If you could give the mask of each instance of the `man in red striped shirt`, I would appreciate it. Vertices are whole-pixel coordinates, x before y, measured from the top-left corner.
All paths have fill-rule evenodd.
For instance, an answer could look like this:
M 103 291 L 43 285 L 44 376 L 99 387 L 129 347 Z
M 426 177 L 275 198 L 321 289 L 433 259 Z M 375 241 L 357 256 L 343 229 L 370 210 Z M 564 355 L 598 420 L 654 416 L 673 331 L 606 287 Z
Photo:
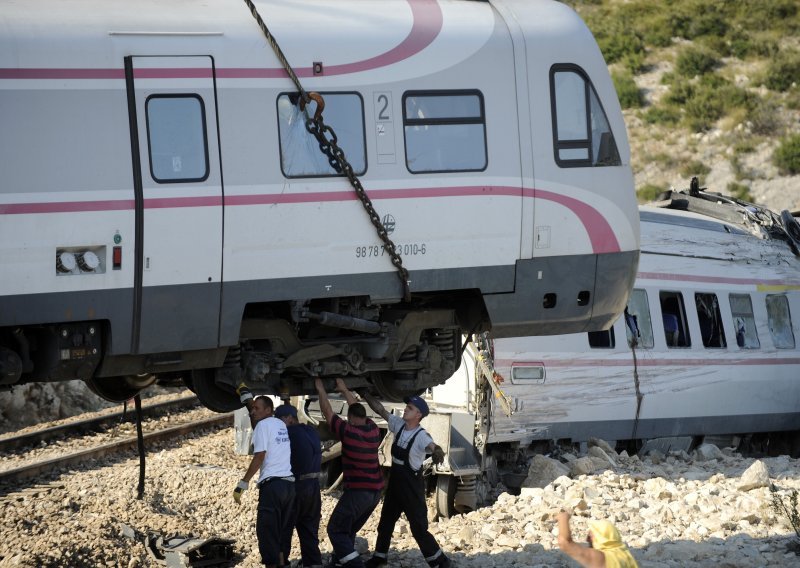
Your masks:
M 319 396 L 320 408 L 334 434 L 342 442 L 342 467 L 344 479 L 344 491 L 328 522 L 327 533 L 334 550 L 335 565 L 350 568 L 363 568 L 364 564 L 355 548 L 356 533 L 362 528 L 379 502 L 384 482 L 378 456 L 382 436 L 379 428 L 366 414 L 366 410 L 340 378 L 336 382 L 336 390 L 344 396 L 348 404 L 348 419 L 343 421 L 333 410 L 321 379 L 317 378 L 314 383 Z

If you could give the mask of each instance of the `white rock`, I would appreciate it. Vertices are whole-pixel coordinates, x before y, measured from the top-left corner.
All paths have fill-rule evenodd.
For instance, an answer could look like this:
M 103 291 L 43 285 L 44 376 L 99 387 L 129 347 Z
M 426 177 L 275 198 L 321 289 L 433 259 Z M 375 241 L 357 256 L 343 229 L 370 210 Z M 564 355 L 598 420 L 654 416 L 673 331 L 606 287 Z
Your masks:
M 750 491 L 758 488 L 770 486 L 770 480 L 769 471 L 763 461 L 759 460 L 751 465 L 742 475 L 738 488 L 741 491 Z

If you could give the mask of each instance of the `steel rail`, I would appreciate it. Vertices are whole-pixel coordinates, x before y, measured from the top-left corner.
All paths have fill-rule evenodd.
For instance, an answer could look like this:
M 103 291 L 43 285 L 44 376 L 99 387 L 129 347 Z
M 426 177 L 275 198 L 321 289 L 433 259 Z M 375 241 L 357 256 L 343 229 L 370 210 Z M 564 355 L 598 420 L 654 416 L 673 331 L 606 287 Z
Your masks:
M 110 426 L 118 424 L 124 420 L 135 421 L 135 413 L 132 409 L 50 427 L 25 433 L 20 435 L 14 434 L 7 434 L 0 438 L 0 452 L 4 452 L 35 445 L 43 441 L 47 441 L 65 436 L 99 431 L 105 426 Z M 200 405 L 196 395 L 192 394 L 181 398 L 147 405 L 142 408 L 143 415 L 149 416 L 156 415 L 168 409 L 174 409 L 188 408 Z
M 71 466 L 80 465 L 88 461 L 97 459 L 116 454 L 124 450 L 137 447 L 137 439 L 135 435 L 115 442 L 108 443 L 89 449 L 54 458 L 44 460 L 9 470 L 0 472 L 0 483 L 30 479 L 48 473 L 56 473 L 57 469 Z M 153 432 L 144 435 L 144 441 L 149 443 L 164 441 L 207 427 L 213 427 L 223 424 L 232 425 L 233 412 L 214 416 Z

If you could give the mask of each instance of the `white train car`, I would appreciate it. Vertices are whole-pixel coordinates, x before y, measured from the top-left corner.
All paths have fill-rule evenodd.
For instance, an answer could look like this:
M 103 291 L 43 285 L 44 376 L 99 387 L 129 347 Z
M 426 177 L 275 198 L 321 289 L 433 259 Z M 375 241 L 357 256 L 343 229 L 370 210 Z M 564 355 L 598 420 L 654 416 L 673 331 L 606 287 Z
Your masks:
M 472 509 L 482 500 L 486 485 L 500 479 L 512 487 L 524 480 L 530 454 L 552 450 L 555 444 L 585 442 L 596 436 L 635 450 L 645 441 L 660 438 L 655 447 L 694 443 L 706 436 L 750 438 L 762 452 L 796 454 L 800 448 L 800 256 L 800 226 L 786 211 L 779 216 L 765 209 L 701 191 L 669 194 L 658 206 L 641 206 L 641 261 L 626 311 L 608 330 L 559 335 L 492 339 L 481 355 L 497 374 L 494 389 L 477 368 L 473 350 L 465 351 L 463 364 L 453 376 L 428 394 L 431 411 L 424 424 L 448 450 L 448 462 L 437 470 L 436 503 L 441 516 Z
M 610 440 L 639 440 L 664 437 L 786 432 L 800 429 L 800 262 L 797 246 L 800 227 L 786 211 L 780 216 L 760 208 L 703 192 L 673 193 L 659 207 L 640 207 L 642 235 L 640 266 L 625 314 L 607 330 L 547 337 L 506 338 L 493 340 L 495 370 L 504 378 L 501 388 L 511 401 L 515 412 L 509 417 L 495 403 L 486 435 L 489 442 L 552 440 L 585 441 L 594 436 Z
M 4 4 L 0 22 L 0 386 L 79 378 L 109 400 L 125 400 L 155 381 L 185 380 L 209 407 L 223 411 L 239 406 L 232 389 L 243 380 L 262 393 L 313 393 L 312 378 L 344 376 L 353 387 L 368 386 L 390 400 L 443 382 L 458 365 L 461 333 L 492 329 L 497 337 L 575 332 L 607 327 L 625 307 L 638 260 L 639 231 L 629 149 L 621 111 L 604 61 L 589 30 L 571 9 L 557 2 L 517 0 L 256 0 L 253 6 L 235 1 L 39 0 Z M 373 211 L 341 172 L 348 168 L 322 151 L 306 125 L 319 112 L 375 206 Z M 307 104 L 287 70 L 295 72 L 305 92 L 322 96 Z M 285 68 L 267 38 L 270 33 L 287 59 Z M 251 12 L 261 14 L 268 35 Z

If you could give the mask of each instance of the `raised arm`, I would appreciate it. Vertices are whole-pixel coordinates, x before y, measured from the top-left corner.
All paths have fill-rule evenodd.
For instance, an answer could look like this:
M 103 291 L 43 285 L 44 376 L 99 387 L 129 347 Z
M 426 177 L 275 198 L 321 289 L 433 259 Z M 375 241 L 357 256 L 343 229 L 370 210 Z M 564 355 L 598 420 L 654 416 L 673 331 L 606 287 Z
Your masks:
M 378 400 L 371 394 L 368 391 L 364 390 L 360 392 L 362 398 L 366 401 L 370 408 L 385 420 L 388 420 L 389 413 L 379 400 Z
M 342 379 L 338 378 L 336 381 L 336 390 L 345 397 L 347 404 L 350 405 L 354 404 L 358 402 L 358 400 L 355 396 L 347 387 Z
M 558 536 L 558 545 L 561 550 L 585 568 L 603 568 L 606 566 L 604 554 L 600 551 L 593 548 L 587 548 L 573 541 L 569 522 L 570 518 L 570 514 L 563 511 L 557 515 L 559 533 Z
M 321 379 L 319 378 L 315 378 L 315 385 L 319 398 L 319 404 L 320 408 L 327 421 L 330 425 L 333 414 L 334 414 L 328 396 Z

